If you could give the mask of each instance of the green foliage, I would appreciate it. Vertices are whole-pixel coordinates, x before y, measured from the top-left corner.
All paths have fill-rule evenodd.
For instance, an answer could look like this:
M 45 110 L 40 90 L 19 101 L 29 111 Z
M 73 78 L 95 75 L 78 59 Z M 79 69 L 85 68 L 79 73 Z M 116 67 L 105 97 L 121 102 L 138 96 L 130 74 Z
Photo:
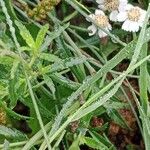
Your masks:
M 22 37 L 26 42 L 29 47 L 32 48 L 33 48 L 33 50 L 36 48 L 34 40 L 32 36 L 25 26 L 20 22 L 17 21 L 15 22 L 20 31 L 20 33 Z
M 83 142 L 91 148 L 100 150 L 103 149 L 109 150 L 108 149 L 104 144 L 99 141 L 99 142 L 92 138 L 86 137 L 84 137 L 83 141 L 85 141 Z
M 0 135 L 1 135 L 5 137 L 14 141 L 20 141 L 28 139 L 27 138 L 27 136 L 19 131 L 15 129 L 8 128 L 4 126 L 0 125 Z
M 112 24 L 113 29 L 111 33 L 104 30 L 109 36 L 108 38 L 99 39 L 98 35 L 88 38 L 87 31 L 88 22 L 84 20 L 88 17 L 89 13 L 96 8 L 96 3 L 91 1 L 90 6 L 85 2 L 79 2 L 75 0 L 68 0 L 62 1 L 59 6 L 59 10 L 55 9 L 50 13 L 41 22 L 35 21 L 28 17 L 26 13 L 27 9 L 35 7 L 36 3 L 30 0 L 26 1 L 19 0 L 18 2 L 0 0 L 0 21 L 0 107 L 6 111 L 8 120 L 6 125 L 0 125 L 0 149 L 20 149 L 24 150 L 33 149 L 37 149 L 34 145 L 37 145 L 39 150 L 50 149 L 61 149 L 62 145 L 64 149 L 75 150 L 80 150 L 80 146 L 86 146 L 92 149 L 116 150 L 118 147 L 110 142 L 109 123 L 113 122 L 121 128 L 129 132 L 133 130 L 129 125 L 127 120 L 119 113 L 120 109 L 127 109 L 133 111 L 141 133 L 145 146 L 146 150 L 150 149 L 149 139 L 150 139 L 149 97 L 150 87 L 149 64 L 150 56 L 148 51 L 150 36 L 150 28 L 147 28 L 149 19 L 150 7 L 148 7 L 147 15 L 140 33 L 135 34 L 127 33 L 118 28 L 122 26 L 119 22 Z M 31 132 L 25 134 L 23 129 L 18 132 L 16 122 L 23 120 Z M 93 117 L 102 119 L 102 125 L 95 125 L 93 128 Z M 136 5 L 140 4 L 145 9 L 148 5 L 148 1 L 140 0 Z M 127 149 L 133 149 L 134 142 L 126 146 Z M 129 101 L 124 101 L 132 95 L 135 102 Z M 135 85 L 130 84 L 135 80 L 139 83 Z M 101 29 L 93 20 L 91 23 Z M 131 93 L 127 92 L 123 90 L 125 86 Z M 127 64 L 127 69 L 120 69 Z M 18 107 L 21 102 L 22 108 Z M 123 63 L 124 59 L 128 63 Z M 23 109 L 20 113 L 18 110 Z M 135 89 L 138 87 L 139 91 Z M 124 91 L 122 95 L 121 91 Z
M 40 49 L 41 46 L 44 40 L 44 39 L 49 27 L 48 24 L 46 25 L 44 25 L 40 30 L 38 33 L 38 35 L 37 35 L 35 44 L 37 49 Z

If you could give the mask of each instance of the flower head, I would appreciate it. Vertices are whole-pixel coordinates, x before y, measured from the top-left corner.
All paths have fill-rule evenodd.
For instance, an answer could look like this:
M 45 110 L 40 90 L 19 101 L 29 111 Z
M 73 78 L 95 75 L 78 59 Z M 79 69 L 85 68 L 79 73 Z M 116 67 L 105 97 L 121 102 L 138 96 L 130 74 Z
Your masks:
M 111 25 L 109 24 L 109 20 L 107 16 L 105 15 L 103 11 L 99 10 L 97 10 L 96 9 L 95 14 L 90 14 L 89 17 L 94 20 L 96 24 L 102 28 L 108 31 L 111 30 Z M 107 36 L 107 34 L 99 28 L 98 29 L 96 25 L 92 23 L 92 25 L 88 27 L 88 30 L 90 31 L 89 35 L 91 35 L 89 36 L 94 35 L 98 30 L 98 34 L 100 38 Z M 86 20 L 90 21 L 89 19 Z
M 146 14 L 146 11 L 138 7 L 135 7 L 129 4 L 125 7 L 125 11 L 119 12 L 118 16 L 117 17 L 118 21 L 123 22 L 124 22 L 122 26 L 122 29 L 130 32 L 135 32 L 139 31 L 140 27 L 142 27 Z
M 115 21 L 117 21 L 117 16 L 119 12 L 119 11 L 123 11 L 125 6 L 127 5 L 127 0 L 96 0 L 96 2 L 100 5 L 98 7 L 103 10 L 106 10 L 110 12 L 110 17 L 109 15 L 110 20 Z

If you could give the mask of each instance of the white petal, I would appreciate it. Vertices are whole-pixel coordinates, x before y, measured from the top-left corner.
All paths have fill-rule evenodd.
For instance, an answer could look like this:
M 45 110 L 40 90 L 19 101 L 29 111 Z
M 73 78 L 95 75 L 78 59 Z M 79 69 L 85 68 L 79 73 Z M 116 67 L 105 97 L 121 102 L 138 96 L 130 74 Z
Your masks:
M 146 17 L 146 13 L 148 13 L 144 10 L 140 9 L 141 17 L 140 15 L 140 20 L 143 21 L 144 21 L 145 17 Z
M 112 11 L 109 16 L 109 17 L 111 21 L 115 21 L 116 22 L 117 21 L 117 17 L 119 13 L 117 12 L 119 11 Z
M 128 0 L 119 0 L 120 3 L 128 3 Z
M 139 26 L 142 27 L 144 22 L 144 19 L 140 19 L 138 22 Z
M 127 12 L 125 11 L 123 12 L 119 12 L 119 14 L 117 16 L 117 20 L 120 22 L 122 22 L 126 20 L 127 18 Z
M 123 25 L 125 26 L 123 27 L 126 31 L 133 32 L 137 32 L 135 31 L 139 30 L 139 26 L 137 22 L 129 21 L 131 20 L 126 20 L 125 22 L 127 23 Z M 137 26 L 138 26 L 138 27 L 137 28 Z
M 138 23 L 140 27 L 142 27 L 144 22 L 142 20 L 141 22 L 139 21 Z
M 139 26 L 138 22 L 135 22 L 131 21 L 129 27 L 130 32 L 137 32 L 139 30 Z
M 120 3 L 118 9 L 120 12 L 123 11 L 125 11 L 126 10 L 127 2 L 128 4 L 127 0 L 120 0 Z
M 111 27 L 110 23 L 106 29 L 107 30 L 112 30 L 112 25 Z
M 101 30 L 99 28 L 98 33 L 99 37 L 102 38 L 107 36 L 107 34 Z
M 95 19 L 95 15 L 93 14 L 91 14 L 87 16 L 89 16 L 89 17 L 94 20 Z M 87 18 L 85 19 L 89 22 L 92 22 L 88 19 L 90 18 Z
M 92 25 L 88 27 L 88 29 L 90 32 L 89 31 L 89 36 L 91 36 L 95 34 L 97 30 L 96 26 L 92 24 Z
M 146 11 L 142 9 L 140 9 L 140 13 L 143 15 L 146 15 L 147 11 Z
M 105 15 L 103 11 L 102 10 L 96 9 L 95 11 L 95 15 Z
M 130 10 L 130 9 L 134 8 L 134 6 L 130 4 L 127 4 L 126 6 L 126 10 Z
M 136 26 L 131 26 L 132 30 L 132 32 L 138 32 L 140 28 L 139 23 L 138 25 L 138 22 Z
M 142 27 L 144 22 L 144 20 L 145 16 L 144 18 L 140 18 L 140 20 L 138 22 L 139 26 Z
M 140 27 L 138 23 L 136 22 L 131 21 L 127 20 L 126 20 L 123 25 L 122 28 L 123 29 L 130 32 L 135 32 L 139 31 L 139 27 Z
M 95 1 L 99 4 L 103 4 L 104 2 L 104 0 L 97 0 Z
M 123 30 L 128 31 L 129 31 L 129 24 L 130 24 L 129 20 L 127 20 L 123 23 L 122 28 Z
M 103 5 L 98 5 L 98 8 L 104 11 L 106 10 L 105 6 Z
M 90 14 L 89 17 L 93 19 L 95 15 L 94 14 Z

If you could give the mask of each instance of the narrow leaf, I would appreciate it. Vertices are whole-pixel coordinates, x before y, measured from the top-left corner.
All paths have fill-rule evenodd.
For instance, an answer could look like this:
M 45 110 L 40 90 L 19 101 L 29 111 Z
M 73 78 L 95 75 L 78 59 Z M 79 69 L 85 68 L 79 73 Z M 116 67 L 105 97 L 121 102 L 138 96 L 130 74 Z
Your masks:
M 43 26 L 38 33 L 36 40 L 36 49 L 39 49 L 41 46 L 44 40 L 44 38 L 47 32 L 49 27 L 47 23 L 46 25 Z
M 33 38 L 29 31 L 27 29 L 21 22 L 15 21 L 16 24 L 20 31 L 20 33 L 23 39 L 25 40 L 29 47 L 34 48 L 35 48 L 35 43 Z
M 92 138 L 88 137 L 85 137 L 84 140 L 85 144 L 91 148 L 99 150 L 108 150 L 108 147 L 106 146 L 102 143 L 100 141 L 98 142 Z
M 41 53 L 39 56 L 39 58 L 47 61 L 52 62 L 60 61 L 61 59 L 57 56 L 52 54 L 46 53 Z
M 18 60 L 14 60 L 13 65 L 11 69 L 11 79 L 14 79 L 19 65 L 19 61 Z
M 4 126 L 0 125 L 0 135 L 2 135 L 6 138 L 8 138 L 18 141 L 19 139 L 19 141 L 27 139 L 27 136 L 19 131 L 15 129 L 8 128 Z
M 14 108 L 16 106 L 17 102 L 17 98 L 16 85 L 16 78 L 12 79 L 9 81 L 9 89 L 8 87 L 9 91 L 10 99 L 10 104 L 11 108 Z
M 68 59 L 58 62 L 54 63 L 51 67 L 50 73 L 51 72 L 60 71 L 61 70 L 69 68 L 76 65 L 81 64 L 87 61 L 87 59 L 86 58 L 82 58 L 76 57 L 77 58 L 72 58 Z
M 46 75 L 43 76 L 46 86 L 47 85 L 53 94 L 55 94 L 55 90 L 56 92 L 55 87 L 55 86 L 51 78 Z

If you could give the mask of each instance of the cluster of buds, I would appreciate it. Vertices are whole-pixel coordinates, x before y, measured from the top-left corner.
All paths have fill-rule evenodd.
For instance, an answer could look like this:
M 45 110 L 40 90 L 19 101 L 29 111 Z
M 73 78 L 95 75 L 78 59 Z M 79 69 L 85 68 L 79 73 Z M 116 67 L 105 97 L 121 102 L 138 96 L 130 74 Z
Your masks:
M 27 13 L 30 18 L 32 18 L 37 21 L 40 21 L 45 19 L 47 15 L 47 13 L 51 11 L 60 1 L 61 0 L 41 0 L 43 1 L 39 2 L 37 6 L 31 10 L 32 9 L 27 9 Z
M 87 20 L 91 22 L 91 19 L 93 20 L 92 23 L 93 22 L 91 26 L 88 27 L 89 32 L 90 30 L 89 36 L 93 35 L 98 32 L 99 37 L 102 38 L 106 36 L 108 34 L 101 30 L 102 28 L 109 32 L 112 28 L 110 22 L 109 24 L 109 20 L 113 22 L 123 22 L 122 27 L 123 30 L 130 32 L 138 32 L 141 26 L 142 28 L 146 14 L 146 11 L 137 6 L 132 6 L 134 5 L 129 4 L 127 0 L 96 0 L 96 1 L 98 4 L 98 9 L 95 10 L 95 14 L 91 14 L 89 15 L 90 21 L 87 17 Z M 105 13 L 106 11 L 109 15 L 110 16 L 106 16 Z M 101 27 L 101 29 L 99 28 L 97 28 L 97 26 Z
M 0 125 L 5 125 L 6 123 L 7 118 L 6 120 L 7 117 L 6 116 L 6 113 L 4 109 L 2 108 L 0 108 Z

